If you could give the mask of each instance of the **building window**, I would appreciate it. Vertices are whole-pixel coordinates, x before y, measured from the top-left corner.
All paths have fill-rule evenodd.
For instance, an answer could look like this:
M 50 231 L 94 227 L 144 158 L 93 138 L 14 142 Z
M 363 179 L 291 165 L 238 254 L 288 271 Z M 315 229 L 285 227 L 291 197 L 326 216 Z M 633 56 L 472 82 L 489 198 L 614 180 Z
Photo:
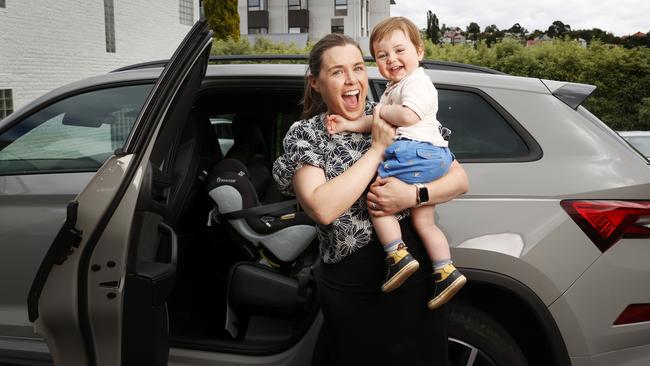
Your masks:
M 262 27 L 258 27 L 260 28 L 248 28 L 248 34 L 268 34 L 268 28 Z
M 342 18 L 335 18 L 331 19 L 331 33 L 344 33 L 344 19 Z
M 0 0 L 0 8 L 6 8 L 6 4 L 5 0 Z
M 193 25 L 194 21 L 194 13 L 193 0 L 179 0 L 179 18 L 180 24 L 187 25 Z
M 13 104 L 12 89 L 0 89 L 0 119 L 4 118 L 13 112 Z M 0 1 L 0 3 L 4 4 L 4 1 Z
M 104 0 L 105 24 L 106 51 L 106 52 L 115 53 L 116 51 L 115 30 L 114 15 L 114 5 L 113 0 Z
M 248 0 L 248 11 L 258 11 L 267 10 L 267 7 L 266 0 Z
M 288 0 L 288 9 L 291 10 L 304 10 L 308 8 L 307 0 Z
M 348 1 L 346 0 L 335 0 L 335 16 L 347 16 L 348 5 Z

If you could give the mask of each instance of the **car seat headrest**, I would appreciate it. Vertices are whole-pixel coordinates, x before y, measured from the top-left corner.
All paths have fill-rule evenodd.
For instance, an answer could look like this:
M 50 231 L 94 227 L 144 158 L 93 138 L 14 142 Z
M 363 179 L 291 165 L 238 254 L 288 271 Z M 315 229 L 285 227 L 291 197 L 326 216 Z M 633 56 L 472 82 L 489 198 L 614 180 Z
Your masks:
M 224 159 L 216 165 L 208 175 L 207 191 L 217 204 L 220 213 L 225 213 L 257 206 L 260 204 L 255 190 L 252 184 L 246 167 L 240 161 L 233 159 Z M 213 196 L 218 187 L 221 192 L 226 191 L 230 193 L 221 195 L 218 200 Z

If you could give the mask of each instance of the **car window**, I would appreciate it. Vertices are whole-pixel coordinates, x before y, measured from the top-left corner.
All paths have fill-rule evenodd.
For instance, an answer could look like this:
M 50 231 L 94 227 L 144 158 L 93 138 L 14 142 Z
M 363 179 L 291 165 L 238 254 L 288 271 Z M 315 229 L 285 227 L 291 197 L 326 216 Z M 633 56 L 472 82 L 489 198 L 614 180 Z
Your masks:
M 449 128 L 452 132 L 449 142 L 449 146 L 457 158 L 462 161 L 499 161 L 528 160 L 535 159 L 536 150 L 533 155 L 522 135 L 513 127 L 516 123 L 497 110 L 498 106 L 491 102 L 478 91 L 462 88 L 436 86 L 438 91 L 438 99 L 439 107 L 437 117 L 444 127 Z M 385 89 L 386 81 L 374 81 L 373 90 L 377 101 Z
M 299 110 L 294 112 L 289 112 L 279 113 L 275 129 L 275 133 L 274 150 L 273 148 L 274 156 L 274 160 L 279 156 L 284 153 L 283 142 L 284 138 L 286 134 L 290 128 L 295 122 L 300 120 L 301 114 Z
M 232 147 L 234 143 L 234 139 L 232 129 L 232 121 L 234 114 L 218 114 L 209 118 L 212 125 L 215 131 L 223 155 L 227 154 Z
M 459 159 L 471 159 L 475 158 L 488 159 L 517 158 L 528 155 L 529 151 L 527 145 L 506 120 L 480 95 L 466 91 L 439 89 L 439 101 L 438 120 L 453 132 L 449 140 L 450 148 Z
M 151 88 L 152 84 L 116 87 L 92 91 L 72 96 L 57 102 L 25 118 L 0 135 L 0 174 L 15 174 L 70 171 L 90 171 L 98 169 L 114 150 L 123 146 Z

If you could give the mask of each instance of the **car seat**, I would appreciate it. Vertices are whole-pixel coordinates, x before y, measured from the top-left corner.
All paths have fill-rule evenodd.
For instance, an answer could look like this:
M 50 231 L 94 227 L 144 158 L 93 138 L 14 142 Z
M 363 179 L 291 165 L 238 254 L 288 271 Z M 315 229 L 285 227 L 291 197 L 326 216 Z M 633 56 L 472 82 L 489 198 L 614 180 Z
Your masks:
M 225 156 L 225 158 L 238 160 L 242 162 L 249 172 L 251 181 L 260 201 L 264 203 L 281 201 L 285 199 L 276 187 L 268 167 L 272 162 L 269 156 L 269 150 L 260 126 L 274 126 L 277 114 L 272 112 L 248 111 L 236 112 L 232 120 L 231 130 L 234 141 L 233 145 Z
M 241 243 L 249 252 L 253 251 L 246 247 L 252 244 L 263 260 L 272 265 L 278 266 L 289 265 L 304 252 L 316 236 L 316 229 L 312 220 L 303 212 L 297 210 L 297 200 L 292 200 L 261 204 L 247 168 L 241 161 L 234 159 L 224 159 L 215 166 L 208 175 L 207 184 L 207 191 L 215 206 L 210 221 L 226 222 L 245 240 Z M 252 257 L 258 253 L 250 253 Z

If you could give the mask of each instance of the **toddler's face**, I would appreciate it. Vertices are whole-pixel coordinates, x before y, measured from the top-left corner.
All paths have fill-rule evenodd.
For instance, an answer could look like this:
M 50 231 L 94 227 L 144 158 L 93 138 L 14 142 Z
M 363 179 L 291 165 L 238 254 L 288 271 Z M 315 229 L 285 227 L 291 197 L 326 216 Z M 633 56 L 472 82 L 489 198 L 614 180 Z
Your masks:
M 387 36 L 374 42 L 375 59 L 381 75 L 394 82 L 398 82 L 419 67 L 419 61 L 423 59 L 423 50 L 415 46 L 402 30 L 395 30 Z

